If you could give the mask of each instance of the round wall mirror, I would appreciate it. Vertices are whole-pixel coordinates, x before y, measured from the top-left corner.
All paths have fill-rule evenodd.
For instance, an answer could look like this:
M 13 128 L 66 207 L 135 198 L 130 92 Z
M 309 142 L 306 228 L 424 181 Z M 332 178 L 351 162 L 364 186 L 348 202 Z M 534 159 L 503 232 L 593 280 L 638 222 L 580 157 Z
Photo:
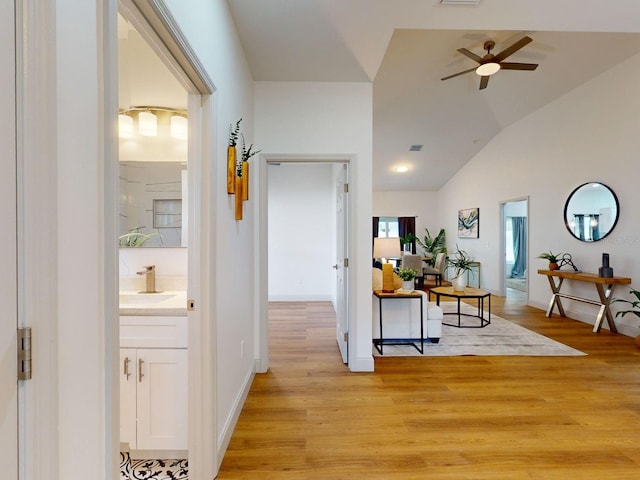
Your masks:
M 604 239 L 614 228 L 619 218 L 619 202 L 614 192 L 607 186 L 598 182 L 588 182 L 578 187 L 571 193 L 566 202 L 564 212 L 565 225 L 570 233 L 576 238 L 585 242 L 592 242 Z

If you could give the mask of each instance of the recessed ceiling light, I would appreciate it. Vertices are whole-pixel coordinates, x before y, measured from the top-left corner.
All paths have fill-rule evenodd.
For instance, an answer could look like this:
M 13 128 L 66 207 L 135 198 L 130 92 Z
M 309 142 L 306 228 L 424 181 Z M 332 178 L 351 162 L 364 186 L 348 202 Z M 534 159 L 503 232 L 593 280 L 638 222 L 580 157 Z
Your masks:
M 411 145 L 409 151 L 421 151 L 421 150 L 423 147 L 423 145 L 417 144 L 413 144 L 415 145 Z
M 406 173 L 409 169 L 406 165 L 402 165 L 394 168 L 394 171 L 397 173 Z
M 440 0 L 441 5 L 478 5 L 480 2 L 480 0 Z

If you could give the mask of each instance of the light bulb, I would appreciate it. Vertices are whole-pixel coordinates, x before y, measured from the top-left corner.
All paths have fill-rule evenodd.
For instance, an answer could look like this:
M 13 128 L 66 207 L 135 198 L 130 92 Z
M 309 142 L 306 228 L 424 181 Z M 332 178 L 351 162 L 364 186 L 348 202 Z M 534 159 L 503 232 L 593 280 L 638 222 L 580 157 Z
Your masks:
M 118 121 L 119 137 L 124 138 L 133 138 L 133 119 L 131 116 L 124 114 L 118 114 Z
M 173 115 L 170 120 L 171 124 L 170 126 L 171 136 L 177 139 L 188 139 L 188 121 L 185 117 L 178 115 Z
M 138 131 L 140 135 L 147 136 L 157 136 L 157 117 L 152 113 L 147 111 L 143 111 L 138 114 Z

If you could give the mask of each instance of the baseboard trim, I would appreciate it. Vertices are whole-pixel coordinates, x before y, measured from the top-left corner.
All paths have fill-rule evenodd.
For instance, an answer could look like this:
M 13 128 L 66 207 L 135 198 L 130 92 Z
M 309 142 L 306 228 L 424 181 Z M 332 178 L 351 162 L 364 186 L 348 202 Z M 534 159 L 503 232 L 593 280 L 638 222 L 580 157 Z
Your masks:
M 255 366 L 245 378 L 241 389 L 234 402 L 230 413 L 226 420 L 218 438 L 218 453 L 217 457 L 218 461 L 217 469 L 218 471 L 221 465 L 235 428 L 245 402 L 248 396 L 255 374 Z

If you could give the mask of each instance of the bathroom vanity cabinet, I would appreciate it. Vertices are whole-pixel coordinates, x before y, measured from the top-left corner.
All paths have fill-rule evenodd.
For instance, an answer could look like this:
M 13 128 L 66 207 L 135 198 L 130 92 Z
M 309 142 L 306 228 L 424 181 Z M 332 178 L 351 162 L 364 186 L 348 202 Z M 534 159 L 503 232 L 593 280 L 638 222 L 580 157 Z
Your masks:
M 133 457 L 137 456 L 134 451 L 187 451 L 187 412 L 188 394 L 187 390 L 188 364 L 187 335 L 187 317 L 175 316 L 120 316 L 120 443 L 128 444 Z M 154 458 L 159 458 L 156 452 Z

